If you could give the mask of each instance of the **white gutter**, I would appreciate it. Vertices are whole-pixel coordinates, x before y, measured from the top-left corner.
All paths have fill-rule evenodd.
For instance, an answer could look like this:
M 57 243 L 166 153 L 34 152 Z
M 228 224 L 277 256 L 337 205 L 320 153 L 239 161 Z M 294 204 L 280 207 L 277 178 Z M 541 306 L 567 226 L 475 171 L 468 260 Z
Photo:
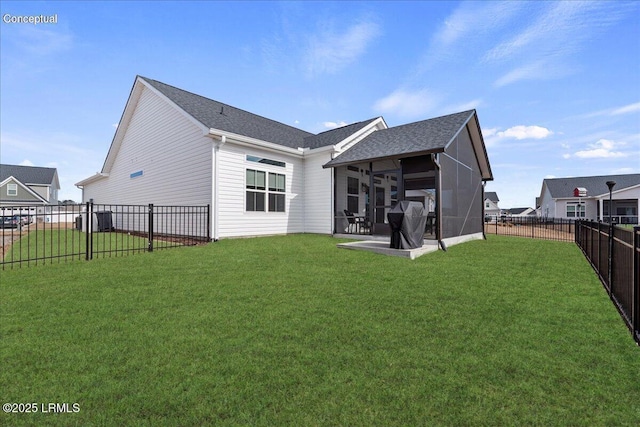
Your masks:
M 76 183 L 74 185 L 79 188 L 81 189 L 83 186 L 101 179 L 109 177 L 109 173 L 104 173 L 98 172 L 92 176 Z
M 226 135 L 219 135 L 220 140 L 214 140 L 212 150 L 213 165 L 212 178 L 212 203 L 213 213 L 212 211 L 213 219 L 212 223 L 213 225 L 213 241 L 216 242 L 219 240 L 219 205 L 218 201 L 219 199 L 219 150 L 226 142 Z
M 277 144 L 233 133 L 212 128 L 209 131 L 209 136 L 220 138 L 221 137 L 226 137 L 233 140 L 234 144 L 255 147 L 260 147 L 269 151 L 282 152 L 302 157 L 302 154 L 298 148 L 292 148 Z

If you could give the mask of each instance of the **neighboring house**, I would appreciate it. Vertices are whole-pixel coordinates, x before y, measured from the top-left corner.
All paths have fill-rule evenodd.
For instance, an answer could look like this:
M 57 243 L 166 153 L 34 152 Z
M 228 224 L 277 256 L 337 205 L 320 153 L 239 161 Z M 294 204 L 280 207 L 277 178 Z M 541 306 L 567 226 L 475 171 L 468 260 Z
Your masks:
M 506 215 L 513 217 L 527 217 L 536 216 L 536 210 L 532 208 L 528 207 L 523 207 L 525 208 L 513 208 L 509 209 L 506 211 Z
M 484 205 L 485 217 L 497 218 L 501 214 L 501 210 L 498 205 L 499 199 L 496 192 L 485 192 L 484 201 Z
M 436 239 L 441 240 L 463 236 L 482 236 L 483 181 L 493 179 L 476 112 L 472 110 L 391 128 L 379 117 L 317 134 L 313 134 L 156 81 L 137 76 L 102 169 L 99 173 L 75 184 L 83 190 L 83 201 L 114 204 L 211 205 L 212 238 L 294 233 L 342 234 L 350 230 L 345 210 L 360 218 L 365 233 L 378 234 L 390 233 L 385 214 L 398 200 L 420 200 L 436 217 Z
M 13 207 L 18 207 L 25 211 L 41 213 L 45 211 L 45 207 L 58 206 L 58 192 L 60 187 L 57 170 L 53 168 L 0 164 L 0 206 L 4 208 Z
M 592 176 L 584 177 L 544 179 L 539 200 L 540 208 L 540 215 L 544 217 L 567 218 L 574 219 L 579 218 L 608 221 L 609 217 L 609 190 L 606 181 L 616 181 L 612 194 L 612 202 L 613 208 L 611 212 L 613 222 L 624 224 L 638 224 L 638 213 L 640 209 L 640 174 L 629 174 L 625 175 Z

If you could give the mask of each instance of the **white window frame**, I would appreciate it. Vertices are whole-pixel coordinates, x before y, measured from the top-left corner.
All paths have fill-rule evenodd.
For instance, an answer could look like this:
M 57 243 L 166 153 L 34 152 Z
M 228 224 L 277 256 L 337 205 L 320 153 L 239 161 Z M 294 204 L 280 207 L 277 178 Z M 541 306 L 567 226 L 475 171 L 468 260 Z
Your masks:
M 286 213 L 287 189 L 287 174 L 280 170 L 276 172 L 263 169 L 259 169 L 255 168 L 254 164 L 248 164 L 245 170 L 245 213 L 258 213 L 279 214 Z M 247 199 L 250 192 L 264 194 L 264 210 L 248 210 Z M 265 184 L 264 189 L 260 188 L 249 188 L 249 184 L 247 181 L 248 171 L 252 171 L 256 173 L 263 173 L 265 177 Z M 283 189 L 279 188 L 278 176 L 282 177 Z M 275 186 L 270 186 L 270 182 L 272 175 L 275 180 Z M 272 204 L 272 195 L 276 201 Z M 276 209 L 281 206 L 281 210 Z M 279 199 L 281 203 L 276 202 Z M 275 166 L 279 168 L 282 166 Z
M 245 212 L 265 212 L 267 208 L 267 200 L 266 189 L 268 184 L 267 181 L 267 172 L 251 168 L 245 168 Z M 253 202 L 254 209 L 248 209 L 248 203 L 249 193 L 254 194 L 261 194 L 263 199 L 262 205 L 263 209 L 259 210 L 255 208 L 257 204 L 254 195 L 254 204 Z M 264 186 L 257 186 L 254 181 L 254 185 L 250 186 L 248 179 L 249 172 L 254 172 L 256 178 L 258 175 L 258 173 L 264 174 Z
M 267 212 L 286 212 L 286 174 L 279 173 L 273 172 L 268 172 L 267 179 Z M 281 205 L 277 201 L 272 205 L 272 196 L 276 196 L 274 199 L 275 200 L 281 199 L 278 196 L 282 196 L 282 210 L 276 209 Z M 271 183 L 271 179 L 273 175 L 275 180 L 275 184 L 272 188 Z M 283 178 L 282 179 L 282 189 L 279 188 L 279 177 Z
M 18 195 L 18 184 L 14 183 L 11 183 L 7 184 L 7 196 L 10 197 L 17 197 Z
M 586 218 L 586 203 L 570 202 L 566 204 L 565 214 L 566 212 L 566 218 Z M 571 212 L 569 211 L 571 207 Z

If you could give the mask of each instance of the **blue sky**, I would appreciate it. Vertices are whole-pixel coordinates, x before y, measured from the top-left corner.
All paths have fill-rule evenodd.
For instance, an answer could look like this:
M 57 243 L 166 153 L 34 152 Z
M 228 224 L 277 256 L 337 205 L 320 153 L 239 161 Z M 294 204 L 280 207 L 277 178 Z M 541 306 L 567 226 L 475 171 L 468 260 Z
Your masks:
M 80 201 L 81 193 L 73 184 L 100 171 L 136 75 L 148 77 L 316 133 L 337 126 L 380 116 L 393 126 L 473 108 L 477 110 L 495 180 L 487 184 L 486 191 L 497 191 L 502 208 L 533 206 L 545 177 L 559 177 L 640 173 L 640 2 L 314 2 L 29 2 L 3 1 L 0 5 L 0 154 L 2 163 L 57 167 L 62 185 L 60 198 Z M 55 15 L 58 23 L 36 25 L 10 22 L 13 16 Z

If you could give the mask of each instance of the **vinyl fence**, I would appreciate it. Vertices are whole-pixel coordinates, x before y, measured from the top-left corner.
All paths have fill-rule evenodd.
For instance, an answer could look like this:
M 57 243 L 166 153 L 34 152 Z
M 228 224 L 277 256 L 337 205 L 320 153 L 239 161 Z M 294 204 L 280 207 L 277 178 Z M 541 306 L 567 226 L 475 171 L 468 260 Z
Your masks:
M 609 295 L 631 332 L 636 342 L 640 345 L 640 227 L 624 228 L 606 223 L 589 221 L 577 221 L 576 226 L 576 242 L 597 273 Z
M 210 242 L 210 206 L 114 205 L 86 203 L 82 205 L 67 206 L 66 210 L 35 213 L 23 207 L 4 208 L 0 232 L 1 253 L 0 263 L 2 269 L 82 259 L 89 260 L 100 257 L 109 257 Z

